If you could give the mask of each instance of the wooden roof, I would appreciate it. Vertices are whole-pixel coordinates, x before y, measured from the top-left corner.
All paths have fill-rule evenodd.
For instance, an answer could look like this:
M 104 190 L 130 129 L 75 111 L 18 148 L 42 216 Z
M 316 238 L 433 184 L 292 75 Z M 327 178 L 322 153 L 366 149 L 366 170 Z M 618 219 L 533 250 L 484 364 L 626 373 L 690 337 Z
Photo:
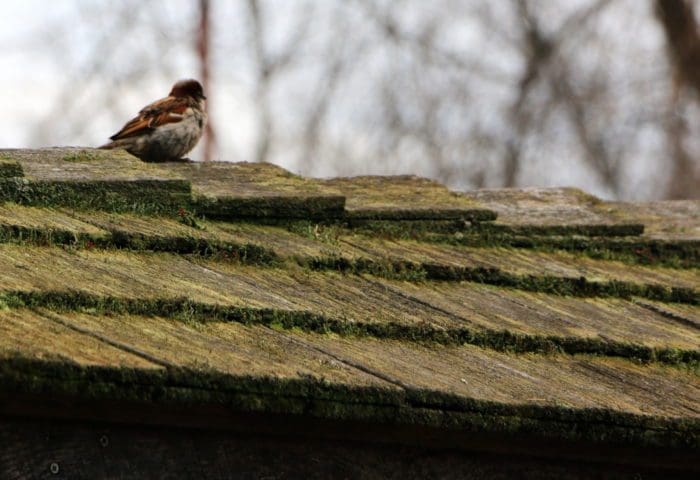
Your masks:
M 605 202 L 575 189 L 485 190 L 460 194 L 418 177 L 362 177 L 322 180 L 302 178 L 270 164 L 146 164 L 124 153 L 85 149 L 0 150 L 0 390 L 2 397 L 77 399 L 82 402 L 113 401 L 155 405 L 215 406 L 223 411 L 303 415 L 320 419 L 434 427 L 442 430 L 653 447 L 700 449 L 700 202 L 694 201 L 639 203 Z

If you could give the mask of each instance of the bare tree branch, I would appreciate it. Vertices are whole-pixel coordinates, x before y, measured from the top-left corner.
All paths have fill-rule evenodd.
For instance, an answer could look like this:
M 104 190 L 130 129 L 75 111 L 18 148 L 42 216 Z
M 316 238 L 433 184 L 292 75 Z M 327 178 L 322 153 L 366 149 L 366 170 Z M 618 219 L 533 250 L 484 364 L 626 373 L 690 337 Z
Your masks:
M 286 43 L 286 48 L 276 56 L 267 52 L 266 37 L 267 20 L 263 14 L 259 0 L 248 0 L 246 4 L 250 19 L 250 37 L 256 71 L 256 82 L 255 99 L 258 112 L 258 136 L 253 161 L 260 162 L 268 161 L 270 149 L 274 142 L 274 128 L 269 97 L 274 78 L 290 65 L 298 54 L 302 43 L 308 32 L 309 23 L 312 16 L 310 8 L 300 11 L 296 25 L 290 38 Z
M 567 18 L 554 34 L 547 35 L 542 31 L 537 17 L 527 0 L 514 0 L 514 6 L 521 21 L 522 37 L 522 55 L 526 60 L 517 87 L 517 94 L 511 109 L 511 119 L 514 134 L 508 142 L 504 165 L 503 186 L 512 187 L 518 185 L 518 175 L 522 167 L 522 147 L 532 129 L 536 128 L 534 114 L 528 111 L 526 102 L 535 86 L 543 83 L 548 86 L 552 96 L 541 107 L 538 121 L 541 125 L 547 117 L 542 113 L 558 104 L 564 105 L 569 113 L 586 162 L 597 171 L 605 185 L 615 193 L 619 192 L 619 169 L 615 159 L 608 155 L 602 139 L 594 137 L 586 122 L 586 107 L 579 101 L 572 85 L 570 69 L 566 66 L 568 59 L 561 53 L 564 46 L 605 8 L 610 4 L 610 0 L 599 0 L 582 8 Z
M 313 164 L 320 139 L 320 131 L 329 109 L 334 94 L 341 79 L 342 74 L 345 68 L 346 62 L 342 55 L 337 55 L 329 67 L 324 77 L 323 85 L 314 97 L 314 103 L 305 122 L 303 137 L 303 149 L 298 163 L 302 172 L 308 172 Z

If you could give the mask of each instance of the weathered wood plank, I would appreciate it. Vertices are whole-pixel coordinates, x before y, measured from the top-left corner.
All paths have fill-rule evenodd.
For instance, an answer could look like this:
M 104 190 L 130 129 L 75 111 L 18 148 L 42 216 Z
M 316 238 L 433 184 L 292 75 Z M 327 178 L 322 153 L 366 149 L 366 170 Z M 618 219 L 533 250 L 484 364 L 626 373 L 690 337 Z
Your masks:
M 324 187 L 320 182 L 295 175 L 277 166 L 265 163 L 196 162 L 174 162 L 160 165 L 169 170 L 189 179 L 192 183 L 195 200 L 194 207 L 197 212 L 211 218 L 233 219 L 252 218 L 259 220 L 270 218 L 332 219 L 343 217 L 345 198 L 338 191 Z
M 43 293 L 64 292 L 63 303 L 80 305 L 79 294 L 130 300 L 136 305 L 141 301 L 173 302 L 185 298 L 197 304 L 248 309 L 270 309 L 291 326 L 330 325 L 363 334 L 417 337 L 436 340 L 443 332 L 447 339 L 455 333 L 455 341 L 468 341 L 470 333 L 505 331 L 516 334 L 569 338 L 594 342 L 602 348 L 607 341 L 647 347 L 698 349 L 700 332 L 690 325 L 683 325 L 656 311 L 644 308 L 626 300 L 593 298 L 583 299 L 506 289 L 464 282 L 409 282 L 331 272 L 315 272 L 301 268 L 263 268 L 203 259 L 192 261 L 177 255 L 118 251 L 66 250 L 55 248 L 0 245 L 0 290 Z
M 483 269 L 494 270 L 507 276 L 526 277 L 530 276 L 575 279 L 585 278 L 587 282 L 621 282 L 639 286 L 674 287 L 691 290 L 700 285 L 700 270 L 689 268 L 648 267 L 609 260 L 601 260 L 566 252 L 544 252 L 535 250 L 491 247 L 474 247 L 419 241 L 376 238 L 371 235 L 360 235 L 346 229 L 310 225 L 296 225 L 293 229 L 240 222 L 235 223 L 195 220 L 194 226 L 188 224 L 183 217 L 148 216 L 125 213 L 90 212 L 29 207 L 7 204 L 0 207 L 0 231 L 7 240 L 41 243 L 71 244 L 82 239 L 101 247 L 139 249 L 205 254 L 243 253 L 251 263 L 264 263 L 260 256 L 266 252 L 270 258 L 295 260 L 303 264 L 313 264 L 320 268 L 339 268 L 344 261 L 347 270 L 380 272 L 382 268 L 390 272 L 395 264 L 410 263 L 416 271 L 429 266 L 424 273 L 427 279 L 443 270 L 445 275 L 434 278 L 448 279 L 450 269 L 455 269 L 456 280 L 469 278 L 459 276 L 458 269 Z M 613 288 L 607 294 L 615 294 Z
M 14 310 L 0 310 L 0 357 L 5 357 L 17 354 L 38 358 L 70 358 L 70 361 L 83 365 L 94 365 L 128 367 L 160 370 L 161 366 L 153 363 L 144 358 L 127 351 L 117 348 L 91 336 L 87 336 L 77 331 L 28 309 Z
M 362 176 L 324 180 L 323 184 L 339 191 L 346 196 L 346 207 L 349 220 L 447 220 L 460 219 L 470 221 L 490 221 L 496 218 L 494 212 L 484 208 L 477 203 L 450 190 L 437 182 L 424 178 L 405 175 L 407 176 Z
M 697 449 L 700 444 L 698 401 L 700 389 L 699 377 L 688 371 L 615 359 L 560 355 L 516 355 L 468 346 L 424 346 L 405 342 L 363 338 L 339 338 L 327 335 L 252 329 L 247 338 L 239 325 L 216 323 L 203 326 L 201 335 L 193 335 L 192 350 L 177 347 L 180 342 L 186 343 L 185 334 L 163 349 L 169 338 L 187 329 L 167 328 L 160 319 L 110 316 L 62 315 L 63 322 L 111 345 L 130 345 L 146 354 L 164 356 L 169 366 L 160 372 L 96 366 L 77 366 L 66 351 L 60 361 L 16 357 L 0 360 L 0 412 L 18 408 L 11 402 L 15 395 L 51 395 L 73 402 L 107 402 L 111 400 L 168 406 L 206 405 L 234 412 L 278 413 L 328 419 L 366 421 L 506 435 L 531 435 L 536 438 Z M 282 358 L 280 347 L 290 351 L 290 368 L 287 374 L 274 357 Z
M 64 313 L 59 316 L 66 324 L 120 344 L 129 345 L 147 354 L 156 356 L 172 366 L 202 370 L 209 370 L 232 375 L 258 377 L 265 376 L 280 379 L 300 379 L 311 377 L 334 383 L 358 386 L 373 386 L 391 390 L 396 387 L 377 377 L 336 361 L 331 357 L 276 333 L 267 327 L 230 324 L 222 329 L 185 321 L 154 317 L 116 315 L 112 316 Z M 45 314 L 50 318 L 56 315 L 44 310 L 39 310 L 38 314 Z M 71 355 L 70 350 L 66 349 L 63 354 Z M 105 362 L 109 362 L 109 355 L 106 355 Z
M 72 181 L 89 182 L 151 180 L 186 180 L 184 177 L 171 170 L 162 168 L 156 164 L 143 162 L 121 150 L 100 150 L 92 148 L 44 148 L 40 149 L 0 149 L 0 155 L 7 160 L 11 160 L 21 165 L 26 179 L 32 181 L 46 181 L 61 182 Z
M 439 395 L 455 395 L 452 408 L 458 409 L 459 398 L 498 402 L 508 404 L 553 405 L 564 408 L 585 409 L 608 408 L 635 414 L 668 417 L 674 416 L 700 419 L 700 378 L 691 372 L 663 367 L 636 364 L 625 360 L 582 356 L 540 355 L 531 354 L 519 355 L 497 352 L 472 346 L 426 346 L 388 340 L 340 338 L 314 334 L 281 332 L 285 335 L 302 338 L 311 345 L 345 360 L 392 377 L 416 397 L 415 402 L 440 402 Z M 216 324 L 213 328 L 222 329 L 227 326 Z
M 487 189 L 468 192 L 463 194 L 467 199 L 484 208 L 489 208 L 498 213 L 498 223 L 506 225 L 522 225 L 545 226 L 551 225 L 640 224 L 644 225 L 645 236 L 651 238 L 686 240 L 700 240 L 700 201 L 696 200 L 641 202 L 607 202 L 573 188 L 527 188 L 525 189 Z

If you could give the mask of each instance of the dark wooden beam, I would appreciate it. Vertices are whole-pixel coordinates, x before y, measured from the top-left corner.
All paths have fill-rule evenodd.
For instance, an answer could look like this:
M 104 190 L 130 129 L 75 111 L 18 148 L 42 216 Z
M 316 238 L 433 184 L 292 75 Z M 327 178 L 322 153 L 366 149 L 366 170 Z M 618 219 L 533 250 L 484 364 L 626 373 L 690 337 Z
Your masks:
M 557 477 L 571 471 L 577 475 L 560 478 L 584 478 L 597 472 L 620 473 L 604 478 L 617 478 L 640 472 L 649 478 L 700 472 L 696 451 L 632 448 L 618 445 L 555 441 L 522 436 L 518 437 L 412 426 L 329 420 L 300 415 L 234 412 L 222 406 L 206 405 L 176 406 L 130 403 L 80 401 L 70 398 L 45 398 L 0 395 L 0 478 L 28 478 L 45 471 L 55 462 L 63 472 L 70 468 L 70 478 L 98 478 L 110 475 L 110 469 L 118 469 L 117 478 L 170 475 L 180 478 L 179 472 L 211 478 L 225 478 L 230 468 L 247 468 L 254 475 L 270 474 L 269 467 L 293 476 L 344 475 L 343 468 L 351 468 L 351 476 L 384 476 L 386 466 L 407 464 L 406 479 L 416 475 L 413 468 L 443 476 L 447 464 L 459 471 L 473 469 L 489 473 L 484 478 L 500 473 L 516 474 L 517 468 L 533 469 L 537 466 Z M 22 472 L 13 477 L 8 472 Z

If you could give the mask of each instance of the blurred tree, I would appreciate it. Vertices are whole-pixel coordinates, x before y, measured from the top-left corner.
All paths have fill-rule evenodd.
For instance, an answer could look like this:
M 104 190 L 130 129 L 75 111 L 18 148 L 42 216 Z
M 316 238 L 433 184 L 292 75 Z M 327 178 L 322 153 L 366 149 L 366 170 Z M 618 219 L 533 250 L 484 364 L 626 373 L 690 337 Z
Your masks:
M 687 147 L 687 137 L 690 132 L 687 119 L 682 114 L 683 109 L 682 102 L 692 102 L 696 108 L 700 93 L 700 38 L 693 3 L 687 0 L 656 0 L 656 9 L 658 18 L 664 30 L 674 71 L 673 80 L 672 106 L 679 112 L 671 118 L 667 126 L 673 164 L 666 194 L 666 198 L 700 198 L 700 171 L 698 171 L 697 158 Z M 687 95 L 689 89 L 694 95 Z
M 45 49 L 62 48 L 62 56 L 56 56 L 59 92 L 44 121 L 37 124 L 33 144 L 100 143 L 137 108 L 161 94 L 177 77 L 199 75 L 211 100 L 210 129 L 195 158 L 235 160 L 272 161 L 307 175 L 347 175 L 373 173 L 412 173 L 432 177 L 458 188 L 574 184 L 610 199 L 699 196 L 700 112 L 697 99 L 700 92 L 700 43 L 693 2 L 686 0 L 512 0 L 496 2 L 485 0 L 297 0 L 268 0 L 143 2 L 126 0 L 117 4 L 76 5 L 76 22 L 59 21 L 45 40 Z

